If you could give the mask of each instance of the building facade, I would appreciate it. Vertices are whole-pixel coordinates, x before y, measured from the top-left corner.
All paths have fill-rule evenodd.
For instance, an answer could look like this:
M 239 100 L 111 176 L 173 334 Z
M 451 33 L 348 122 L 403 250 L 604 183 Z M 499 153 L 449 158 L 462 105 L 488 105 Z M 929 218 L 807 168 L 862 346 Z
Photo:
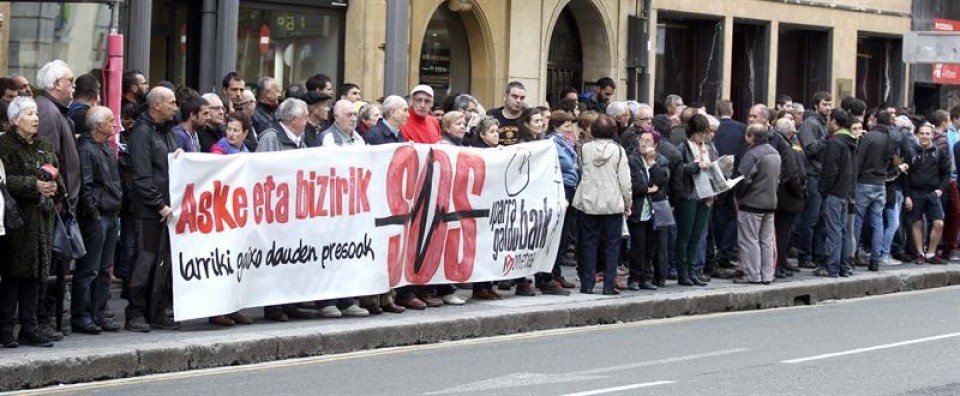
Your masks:
M 421 83 L 432 84 L 439 99 L 461 92 L 473 93 L 487 106 L 500 106 L 504 84 L 515 79 L 526 84 L 529 104 L 551 103 L 564 87 L 586 90 L 600 77 L 611 77 L 619 84 L 615 97 L 659 103 L 669 93 L 681 94 L 687 102 L 702 102 L 711 109 L 717 99 L 730 98 L 739 116 L 753 103 L 771 103 L 781 93 L 807 105 L 814 91 L 827 90 L 837 96 L 856 95 L 872 106 L 885 102 L 907 107 L 916 103 L 914 82 L 930 83 L 901 61 L 902 35 L 913 28 L 921 31 L 913 17 L 918 2 L 907 0 L 747 0 L 725 1 L 679 0 L 403 0 L 408 6 L 406 24 L 409 64 L 405 73 L 408 87 Z M 384 92 L 385 47 L 397 37 L 387 37 L 388 0 L 130 0 L 119 4 L 115 17 L 127 43 L 126 67 L 144 70 L 152 83 L 164 79 L 197 87 L 202 91 L 217 89 L 225 71 L 237 69 L 253 84 L 256 76 L 275 76 L 285 84 L 303 83 L 307 76 L 321 71 L 339 82 L 359 83 L 367 100 L 404 92 Z M 32 76 L 39 64 L 56 57 L 64 58 L 80 72 L 102 65 L 102 46 L 111 21 L 109 7 L 96 3 L 12 3 L 7 72 Z M 953 9 L 948 6 L 922 12 L 927 18 Z

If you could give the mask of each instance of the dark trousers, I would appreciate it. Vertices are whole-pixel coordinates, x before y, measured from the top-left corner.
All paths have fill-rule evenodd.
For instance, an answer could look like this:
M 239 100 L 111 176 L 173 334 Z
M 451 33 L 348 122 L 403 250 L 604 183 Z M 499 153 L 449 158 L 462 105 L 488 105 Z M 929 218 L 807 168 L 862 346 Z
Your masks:
M 558 250 L 554 265 L 550 273 L 537 273 L 535 276 L 535 282 L 538 287 L 553 280 L 554 277 L 562 275 L 561 265 L 566 247 L 574 241 L 574 236 L 576 223 L 575 219 L 577 215 L 577 210 L 571 206 L 568 206 L 564 216 L 563 223 L 561 230 L 560 242 L 558 246 Z M 572 202 L 576 189 L 575 187 L 565 187 L 565 193 L 567 202 Z
M 59 283 L 54 279 L 49 278 L 41 280 L 36 312 L 36 317 L 39 325 L 46 326 L 57 330 L 59 324 L 55 323 L 57 312 L 58 300 L 62 301 L 64 295 L 66 290 L 66 282 Z M 57 274 L 63 272 L 71 266 L 71 260 L 64 260 L 53 255 L 50 266 L 50 272 L 51 278 L 56 277 Z
M 103 214 L 100 219 L 81 219 L 80 225 L 87 253 L 84 257 L 78 260 L 73 275 L 71 295 L 71 318 L 73 324 L 80 325 L 92 322 L 97 323 L 102 323 L 110 291 L 110 279 L 118 236 L 119 220 L 115 214 Z
M 728 264 L 737 260 L 738 254 L 737 209 L 736 211 L 734 196 L 732 192 L 726 192 L 718 196 L 713 207 L 711 218 L 711 222 L 715 246 L 715 257 L 717 261 Z
M 787 212 L 777 211 L 774 215 L 774 223 L 776 242 L 776 250 L 777 254 L 776 263 L 776 271 L 783 271 L 786 266 L 787 262 L 788 251 L 790 246 L 792 231 L 797 214 Z
M 636 222 L 628 221 L 628 228 L 631 239 L 630 265 L 628 282 L 645 282 L 650 281 L 653 270 L 652 262 L 651 258 L 656 251 L 655 246 L 656 237 L 653 230 L 652 221 Z
M 694 199 L 679 199 L 677 205 L 677 227 L 678 229 L 676 247 L 677 261 L 677 271 L 688 271 L 693 270 L 701 240 L 705 232 L 710 209 L 703 201 Z
M 622 214 L 604 215 L 594 215 L 582 214 L 578 220 L 580 224 L 580 247 L 582 251 L 583 268 L 581 279 L 582 289 L 593 289 L 595 285 L 598 257 L 602 254 L 607 264 L 604 269 L 604 289 L 614 289 L 620 246 L 620 239 L 622 232 Z M 600 250 L 600 240 L 605 241 L 605 246 L 602 252 Z
M 150 322 L 162 321 L 166 318 L 165 310 L 172 307 L 172 278 L 169 244 L 161 244 L 165 227 L 157 218 L 140 218 L 137 227 L 139 252 L 131 272 L 130 279 L 125 282 L 127 293 L 128 305 L 126 309 L 126 316 L 127 320 L 137 317 L 143 317 Z M 163 258 L 165 264 L 161 267 L 158 262 L 158 256 Z
M 125 280 L 129 278 L 131 269 L 136 261 L 137 255 L 137 242 L 138 238 L 137 227 L 137 218 L 130 213 L 120 218 L 120 235 L 118 259 L 116 263 L 114 275 L 117 277 Z
M 19 312 L 19 322 L 21 326 L 21 331 L 32 332 L 36 331 L 38 324 L 37 315 L 38 300 L 42 282 L 36 278 L 3 277 L 0 281 L 0 334 L 10 336 L 14 335 L 15 315 Z

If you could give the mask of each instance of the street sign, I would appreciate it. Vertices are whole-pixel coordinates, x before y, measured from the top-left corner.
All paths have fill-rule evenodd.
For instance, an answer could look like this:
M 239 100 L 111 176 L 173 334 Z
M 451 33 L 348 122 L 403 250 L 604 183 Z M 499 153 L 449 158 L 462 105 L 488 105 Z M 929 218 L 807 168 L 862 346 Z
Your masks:
M 903 35 L 903 59 L 904 63 L 960 63 L 960 32 L 944 31 L 911 31 Z

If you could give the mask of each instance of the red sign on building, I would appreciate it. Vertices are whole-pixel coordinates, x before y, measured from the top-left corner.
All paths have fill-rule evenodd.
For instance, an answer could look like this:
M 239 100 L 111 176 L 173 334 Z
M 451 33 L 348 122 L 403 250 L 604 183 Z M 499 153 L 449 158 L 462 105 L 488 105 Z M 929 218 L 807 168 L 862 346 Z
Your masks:
M 933 82 L 940 84 L 949 84 L 960 85 L 960 65 L 956 64 L 938 64 L 933 64 Z M 960 31 L 960 21 L 934 18 L 934 31 Z

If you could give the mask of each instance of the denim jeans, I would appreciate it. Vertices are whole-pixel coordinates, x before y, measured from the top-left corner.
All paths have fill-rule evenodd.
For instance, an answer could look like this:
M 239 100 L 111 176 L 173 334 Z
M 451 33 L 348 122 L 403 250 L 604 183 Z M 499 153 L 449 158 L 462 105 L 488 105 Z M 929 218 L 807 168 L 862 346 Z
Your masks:
M 604 255 L 606 265 L 604 269 L 604 289 L 614 289 L 617 267 L 620 252 L 623 218 L 623 214 L 603 215 L 595 215 L 581 214 L 578 220 L 580 228 L 580 247 L 582 251 L 582 270 L 581 285 L 583 289 L 594 289 L 598 258 L 600 254 Z M 600 252 L 600 239 L 605 240 L 604 251 Z
M 716 200 L 712 209 L 711 219 L 716 247 L 716 259 L 720 262 L 724 262 L 729 263 L 737 260 L 738 256 L 738 239 L 737 210 L 735 205 L 733 192 L 727 192 L 719 195 Z
M 101 324 L 103 320 L 103 314 L 106 308 L 110 291 L 110 279 L 113 268 L 114 255 L 119 234 L 119 220 L 116 214 L 104 214 L 98 219 L 81 219 L 79 223 L 87 254 L 77 261 L 73 276 L 71 295 L 71 316 L 73 325 L 82 325 L 92 323 Z
M 884 216 L 886 223 L 883 233 L 883 237 L 881 247 L 881 257 L 887 257 L 891 256 L 891 248 L 896 234 L 900 225 L 901 208 L 904 200 L 902 192 L 899 189 L 895 191 L 895 202 L 891 205 L 886 206 L 884 210 Z
M 850 237 L 847 234 L 847 203 L 846 199 L 827 194 L 823 203 L 824 209 L 825 235 L 825 243 L 826 251 L 829 252 L 826 264 L 828 272 L 831 276 L 838 275 L 849 270 L 848 263 L 844 263 L 847 258 L 843 252 L 847 251 Z
M 805 200 L 805 205 L 803 211 L 798 218 L 798 222 L 795 228 L 795 243 L 800 261 L 809 261 L 817 259 L 820 252 L 816 247 L 822 245 L 817 242 L 822 240 L 820 236 L 822 228 L 817 226 L 821 219 L 823 196 L 819 190 L 820 179 L 819 175 L 808 175 L 806 187 Z
M 854 229 L 855 241 L 859 242 L 861 236 L 865 218 L 866 217 L 871 229 L 870 260 L 871 263 L 876 263 L 880 260 L 882 253 L 884 231 L 883 224 L 883 211 L 886 201 L 886 189 L 884 185 L 878 185 L 858 183 L 856 195 L 856 220 Z

